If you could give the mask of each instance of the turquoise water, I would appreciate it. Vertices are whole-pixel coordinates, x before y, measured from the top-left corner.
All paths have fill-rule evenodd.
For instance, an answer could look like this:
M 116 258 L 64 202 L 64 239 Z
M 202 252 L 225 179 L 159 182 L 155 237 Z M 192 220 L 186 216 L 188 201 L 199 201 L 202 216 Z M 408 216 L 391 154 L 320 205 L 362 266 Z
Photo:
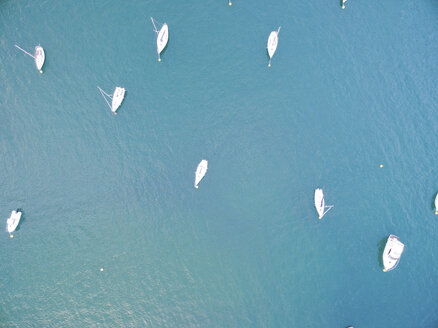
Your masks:
M 23 209 L 23 221 L 12 240 L 5 231 L 0 240 L 0 327 L 346 327 L 437 327 L 437 220 L 432 203 L 437 190 L 437 140 L 438 2 L 349 1 L 343 11 L 338 1 L 234 1 L 231 9 L 225 1 L 8 1 L 0 1 L 0 123 L 0 215 L 5 221 L 14 208 Z M 381 254 L 385 239 L 392 232 L 407 245 L 397 270 L 382 273 Z M 158 64 L 150 16 L 169 25 L 169 44 Z M 128 92 L 117 116 L 112 115 L 97 89 L 97 84 L 110 93 L 117 84 Z M 43 75 L 36 70 L 32 59 L 14 48 L 15 43 L 31 52 L 39 42 L 47 51 Z M 327 202 L 336 206 L 320 221 L 313 206 L 314 188 L 323 187 Z M 281 26 L 279 45 L 269 69 L 265 46 L 270 32 Z M 195 166 L 204 158 L 209 160 L 209 170 L 197 191 L 193 186 Z

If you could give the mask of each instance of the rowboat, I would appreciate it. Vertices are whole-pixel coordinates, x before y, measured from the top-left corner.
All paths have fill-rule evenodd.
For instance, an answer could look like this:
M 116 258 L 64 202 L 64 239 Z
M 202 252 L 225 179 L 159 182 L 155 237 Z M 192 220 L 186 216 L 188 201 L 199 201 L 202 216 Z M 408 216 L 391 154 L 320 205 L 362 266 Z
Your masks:
M 282 26 L 280 26 L 277 31 L 272 31 L 269 36 L 267 44 L 267 50 L 270 58 L 269 60 L 268 67 L 272 66 L 271 65 L 271 60 L 277 48 L 278 42 L 278 35 L 280 31 L 281 27 Z
M 198 185 L 201 180 L 202 180 L 206 173 L 208 168 L 208 161 L 203 159 L 198 165 L 195 174 L 195 182 L 194 184 L 195 188 L 198 188 Z
M 35 47 L 35 54 L 34 59 L 35 57 L 35 63 L 38 70 L 42 73 L 42 68 L 44 64 L 45 58 L 45 53 L 43 48 L 39 45 Z
M 317 209 L 319 219 L 322 219 L 325 214 L 332 208 L 335 206 L 333 205 L 325 205 L 325 201 L 324 197 L 323 190 L 319 188 L 318 187 L 315 191 L 314 196 L 314 200 L 316 211 Z
M 154 27 L 154 30 L 157 34 L 157 41 L 156 39 L 157 47 L 158 61 L 161 61 L 160 54 L 166 46 L 168 41 L 168 26 L 165 22 L 162 26 L 160 30 L 157 30 L 154 19 L 151 16 L 151 20 Z
M 383 254 L 383 263 L 384 267 L 383 271 L 385 272 L 393 270 L 398 264 L 400 260 L 400 258 L 404 250 L 404 244 L 400 242 L 399 237 L 398 237 L 394 235 L 390 235 L 385 246 Z

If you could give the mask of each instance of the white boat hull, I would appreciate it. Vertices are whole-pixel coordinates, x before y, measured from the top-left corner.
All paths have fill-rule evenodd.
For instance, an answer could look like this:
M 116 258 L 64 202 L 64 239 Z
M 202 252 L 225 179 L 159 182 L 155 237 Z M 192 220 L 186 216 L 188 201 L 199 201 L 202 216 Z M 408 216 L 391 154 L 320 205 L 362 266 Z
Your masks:
M 314 197 L 314 201 L 315 207 L 317 211 L 319 219 L 323 219 L 322 218 L 324 214 L 325 204 L 324 195 L 322 189 L 318 188 L 315 190 Z
M 44 64 L 45 59 L 45 55 L 44 50 L 41 46 L 36 46 L 35 49 L 35 54 L 34 59 L 35 57 L 35 63 L 36 67 L 40 72 Z
M 15 211 L 12 211 L 10 218 L 7 219 L 7 229 L 8 233 L 10 233 L 14 232 L 17 227 L 19 223 L 21 218 L 22 212 L 13 210 Z
M 278 42 L 278 32 L 276 31 L 272 31 L 269 36 L 267 44 L 267 48 L 268 52 L 270 58 L 272 58 L 277 48 Z
M 168 26 L 165 22 L 162 27 L 158 33 L 157 38 L 157 53 L 160 54 L 166 46 L 168 41 Z
M 314 201 L 315 207 L 318 213 L 318 219 L 322 219 L 325 214 L 335 206 L 333 205 L 326 205 L 325 202 L 324 195 L 322 189 L 318 188 L 315 190 L 314 197 Z
M 202 160 L 198 165 L 198 166 L 195 173 L 195 182 L 194 184 L 195 188 L 198 188 L 198 185 L 201 180 L 202 180 L 206 173 L 208 168 L 208 161 L 206 160 Z
M 438 215 L 438 195 L 437 193 L 435 200 L 435 214 Z
M 125 93 L 125 89 L 120 87 L 116 87 L 112 97 L 112 103 L 111 108 L 112 112 L 116 112 L 117 110 L 120 106 L 124 98 Z
M 399 237 L 398 237 L 394 235 L 390 235 L 388 238 L 383 254 L 383 263 L 384 267 L 383 271 L 385 272 L 393 270 L 398 264 L 400 260 L 400 258 L 404 250 L 404 244 L 400 242 Z

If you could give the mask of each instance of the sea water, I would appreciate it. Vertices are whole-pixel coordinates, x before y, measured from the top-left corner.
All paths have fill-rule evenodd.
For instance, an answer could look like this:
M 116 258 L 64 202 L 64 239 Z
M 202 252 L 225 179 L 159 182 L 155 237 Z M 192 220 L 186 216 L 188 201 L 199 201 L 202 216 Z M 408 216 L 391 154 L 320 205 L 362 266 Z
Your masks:
M 234 0 L 231 8 L 226 0 L 192 1 L 113 0 L 22 1 L 4 0 L 0 2 L 0 216 L 5 224 L 12 210 L 19 208 L 23 211 L 22 221 L 11 239 L 6 231 L 0 237 L 0 327 L 347 327 L 438 327 L 437 278 L 438 216 L 434 215 L 433 200 L 438 191 L 437 144 L 438 5 L 436 1 L 348 1 L 343 11 L 339 1 Z M 407 247 L 396 270 L 383 274 L 381 255 L 388 234 L 396 234 Z M 97 85 L 110 94 L 117 85 L 128 90 L 117 116 L 113 115 L 98 91 Z M 169 25 L 169 42 L 158 63 L 151 18 Z M 15 43 L 30 52 L 40 43 L 47 53 L 42 75 L 36 70 L 33 59 L 14 48 Z M 313 203 L 314 189 L 323 188 L 327 204 L 335 206 L 319 221 Z M 266 48 L 268 35 L 280 26 L 279 44 L 269 69 Z M 202 158 L 209 160 L 209 170 L 197 189 L 193 187 L 195 168 Z

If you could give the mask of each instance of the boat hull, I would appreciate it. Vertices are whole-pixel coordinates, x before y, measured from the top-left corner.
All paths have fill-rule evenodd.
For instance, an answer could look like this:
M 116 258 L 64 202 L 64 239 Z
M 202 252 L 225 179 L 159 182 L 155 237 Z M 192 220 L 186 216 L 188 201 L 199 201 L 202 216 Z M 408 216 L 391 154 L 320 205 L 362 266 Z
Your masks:
M 45 54 L 44 49 L 40 46 L 36 46 L 35 49 L 35 57 L 34 55 L 35 61 L 36 69 L 41 70 L 44 64 L 45 60 Z
M 197 169 L 195 173 L 195 182 L 194 184 L 195 188 L 198 188 L 198 185 L 201 180 L 202 180 L 206 173 L 208 168 L 208 161 L 206 160 L 202 160 L 198 165 Z
M 21 218 L 22 212 L 13 210 L 15 211 L 12 211 L 10 218 L 7 219 L 7 229 L 8 233 L 10 233 L 14 232 L 17 227 L 19 223 Z
M 278 42 L 278 32 L 276 31 L 272 31 L 269 36 L 267 44 L 267 48 L 268 52 L 270 58 L 272 58 L 277 48 Z
M 117 110 L 120 106 L 124 98 L 125 93 L 125 89 L 120 87 L 116 87 L 112 97 L 112 104 L 111 108 L 112 112 L 116 112 Z
M 384 268 L 383 271 L 386 272 L 390 271 L 396 268 L 399 263 L 402 254 L 404 250 L 404 244 L 400 242 L 399 237 L 394 235 L 390 235 L 385 246 L 384 251 L 382 256 Z
M 168 26 L 165 22 L 162 27 L 158 33 L 157 38 L 157 53 L 160 54 L 166 46 L 168 41 Z
M 322 218 L 324 214 L 325 204 L 324 195 L 322 189 L 318 188 L 315 191 L 314 197 L 314 201 L 315 207 L 317 211 L 319 219 L 323 219 Z

